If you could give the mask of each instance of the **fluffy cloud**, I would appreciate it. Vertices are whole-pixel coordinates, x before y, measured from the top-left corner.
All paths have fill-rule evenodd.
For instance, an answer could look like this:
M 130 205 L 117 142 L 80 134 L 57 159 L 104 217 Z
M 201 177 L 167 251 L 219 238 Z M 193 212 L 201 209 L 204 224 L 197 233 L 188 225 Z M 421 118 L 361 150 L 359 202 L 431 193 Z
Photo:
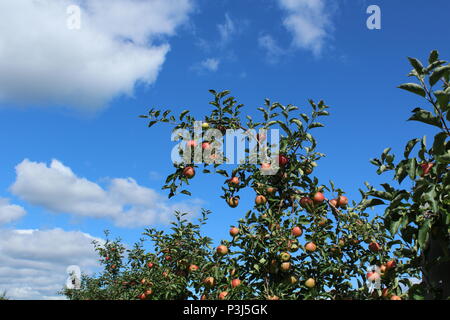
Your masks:
M 310 50 L 316 55 L 320 54 L 323 48 L 325 40 L 328 37 L 329 29 L 331 25 L 330 18 L 327 12 L 327 8 L 324 0 L 278 0 L 280 6 L 287 14 L 283 21 L 284 26 L 293 34 L 293 43 L 296 47 Z
M 0 230 L 0 293 L 6 290 L 6 296 L 12 299 L 63 299 L 64 297 L 57 294 L 64 286 L 69 275 L 66 271 L 69 265 L 78 265 L 83 273 L 92 273 L 98 266 L 98 257 L 95 253 L 92 240 L 103 241 L 87 234 L 76 231 L 65 231 L 61 229 L 53 229 L 49 230 Z
M 115 178 L 109 180 L 107 188 L 103 188 L 96 183 L 75 175 L 71 169 L 55 159 L 48 167 L 45 163 L 33 162 L 26 159 L 16 166 L 16 180 L 10 188 L 12 193 L 31 204 L 39 206 L 56 213 L 66 213 L 79 216 L 110 219 L 118 226 L 125 227 L 136 227 L 160 223 L 167 223 L 172 217 L 175 210 L 194 212 L 198 210 L 199 200 L 170 204 L 164 196 L 151 189 L 138 185 L 136 181 L 130 178 Z
M 169 36 L 174 35 L 177 27 L 184 23 L 192 9 L 192 0 L 70 0 L 42 0 L 38 1 L 20 0 L 1 0 L 0 8 L 0 101 L 16 104 L 49 105 L 55 106 L 69 105 L 85 111 L 94 111 L 100 109 L 111 99 L 121 94 L 132 95 L 135 83 L 151 84 L 156 80 L 170 47 L 165 39 Z M 70 30 L 67 26 L 68 16 L 67 7 L 74 4 L 81 6 L 81 29 Z
M 20 206 L 16 205 L 13 205 L 9 203 L 9 199 L 1 198 L 0 199 L 0 225 L 12 222 L 19 219 L 26 214 L 26 212 L 24 208 Z

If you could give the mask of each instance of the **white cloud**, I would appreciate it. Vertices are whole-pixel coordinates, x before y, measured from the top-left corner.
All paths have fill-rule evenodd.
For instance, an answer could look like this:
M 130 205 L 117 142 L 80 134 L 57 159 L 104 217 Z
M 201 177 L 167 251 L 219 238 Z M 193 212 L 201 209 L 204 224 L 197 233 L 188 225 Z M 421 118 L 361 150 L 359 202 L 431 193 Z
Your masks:
M 96 183 L 75 175 L 71 169 L 57 160 L 52 160 L 49 167 L 45 163 L 33 162 L 26 159 L 16 166 L 16 180 L 10 188 L 12 193 L 31 204 L 42 207 L 52 212 L 73 214 L 79 216 L 108 219 L 113 221 L 117 226 L 126 227 L 136 227 L 149 225 L 157 223 L 166 223 L 170 221 L 175 210 L 183 211 L 192 213 L 198 210 L 199 200 L 194 200 L 176 203 L 169 203 L 165 196 L 156 192 L 155 190 L 138 185 L 136 181 L 131 178 L 118 178 L 110 179 L 107 188 L 103 188 Z
M 1 0 L 0 7 L 0 100 L 13 104 L 50 105 L 55 106 L 68 105 L 86 111 L 94 111 L 104 107 L 106 103 L 115 97 L 123 94 L 132 95 L 135 83 L 151 84 L 156 80 L 170 47 L 165 39 L 175 34 L 177 27 L 186 22 L 192 7 L 192 0 L 86 0 L 42 0 L 38 1 L 22 0 Z M 81 30 L 70 30 L 67 26 L 67 7 L 74 4 L 81 5 Z
M 201 67 L 204 69 L 211 71 L 217 71 L 221 60 L 213 58 L 209 58 L 201 62 Z
M 217 25 L 220 37 L 219 45 L 223 47 L 229 43 L 234 33 L 237 31 L 234 23 L 230 17 L 228 13 L 226 13 L 225 16 L 225 21 L 223 24 L 219 24 Z
M 12 299 L 64 299 L 56 293 L 65 285 L 67 277 L 66 268 L 70 265 L 78 265 L 82 272 L 90 274 L 98 265 L 98 257 L 94 250 L 92 240 L 103 241 L 88 234 L 77 231 L 65 231 L 61 229 L 41 230 L 9 230 L 1 229 L 0 234 L 0 292 L 6 291 L 6 296 Z
M 286 16 L 283 21 L 284 26 L 293 34 L 293 45 L 298 48 L 310 50 L 317 56 L 321 53 L 330 32 L 331 23 L 325 0 L 278 0 L 280 7 L 286 11 Z
M 265 50 L 268 58 L 269 62 L 273 63 L 277 62 L 280 57 L 286 53 L 284 49 L 283 49 L 278 45 L 273 37 L 269 35 L 262 35 L 258 38 L 258 42 L 259 46 Z
M 25 209 L 22 207 L 17 205 L 13 205 L 9 203 L 9 199 L 1 198 L 0 199 L 0 225 L 9 223 L 19 219 L 25 215 L 26 213 Z

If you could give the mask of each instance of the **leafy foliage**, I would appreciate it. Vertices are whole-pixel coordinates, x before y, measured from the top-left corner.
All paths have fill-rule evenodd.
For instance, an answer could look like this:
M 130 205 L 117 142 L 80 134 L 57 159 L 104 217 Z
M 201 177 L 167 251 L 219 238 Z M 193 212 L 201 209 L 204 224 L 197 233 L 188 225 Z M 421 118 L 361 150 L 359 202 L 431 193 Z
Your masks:
M 227 91 L 219 92 L 212 90 L 211 112 L 201 120 L 203 129 L 215 129 L 222 134 L 234 129 L 257 133 L 255 145 L 245 149 L 244 160 L 233 166 L 222 162 L 220 135 L 206 137 L 195 131 L 196 119 L 186 111 L 175 117 L 170 110 L 152 110 L 142 117 L 149 120 L 149 127 L 161 122 L 173 125 L 175 133 L 180 129 L 188 130 L 192 142 L 180 149 L 179 154 L 189 161 L 174 164 L 174 172 L 167 177 L 165 186 L 171 198 L 179 193 L 190 195 L 186 187 L 200 167 L 205 174 L 218 174 L 227 178 L 222 188 L 224 201 L 231 207 L 238 207 L 240 194 L 245 189 L 251 189 L 255 196 L 255 204 L 230 230 L 231 238 L 223 241 L 218 249 L 211 248 L 212 239 L 202 236 L 200 226 L 206 223 L 209 211 L 204 211 L 197 225 L 187 220 L 185 213 L 177 213 L 170 233 L 147 228 L 141 242 L 127 251 L 119 240 L 95 245 L 105 269 L 99 276 L 83 276 L 81 289 L 63 291 L 71 299 L 372 299 L 405 298 L 416 299 L 445 297 L 445 292 L 429 279 L 430 266 L 448 262 L 448 240 L 450 221 L 448 168 L 450 156 L 448 139 L 449 103 L 449 68 L 440 58 L 436 50 L 429 57 L 430 66 L 425 67 L 418 59 L 408 58 L 413 68 L 410 74 L 420 83 L 407 83 L 399 87 L 427 99 L 432 110 L 414 109 L 411 119 L 439 128 L 431 148 L 427 147 L 425 137 L 412 139 L 406 145 L 404 159 L 397 163 L 389 147 L 371 163 L 378 167 L 378 173 L 391 172 L 399 186 L 383 183 L 380 191 L 367 183 L 360 202 L 348 202 L 343 190 L 335 187 L 333 181 L 323 185 L 313 174 L 323 154 L 317 150 L 317 142 L 312 134 L 316 128 L 324 127 L 321 119 L 329 115 L 328 106 L 322 101 L 309 101 L 308 109 L 266 100 L 263 106 L 258 108 L 262 120 L 242 115 L 243 106 Z M 261 165 L 251 157 L 259 150 L 267 151 L 270 157 L 279 157 L 280 167 L 275 175 L 262 175 Z M 374 265 L 379 267 L 381 287 L 373 292 L 366 286 L 367 268 Z M 279 154 L 272 154 L 264 129 L 280 128 Z M 426 251 L 433 238 L 441 245 L 441 253 L 431 259 Z M 385 205 L 385 215 L 369 219 L 368 208 Z M 410 190 L 399 187 L 407 176 L 413 184 Z M 422 278 L 423 271 L 426 279 L 422 283 L 413 285 L 410 280 Z M 144 245 L 145 240 L 151 240 L 153 246 L 150 253 Z M 206 161 L 197 161 L 195 154 L 206 155 Z M 440 91 L 431 89 L 439 83 L 443 83 Z M 418 144 L 417 157 L 411 157 Z

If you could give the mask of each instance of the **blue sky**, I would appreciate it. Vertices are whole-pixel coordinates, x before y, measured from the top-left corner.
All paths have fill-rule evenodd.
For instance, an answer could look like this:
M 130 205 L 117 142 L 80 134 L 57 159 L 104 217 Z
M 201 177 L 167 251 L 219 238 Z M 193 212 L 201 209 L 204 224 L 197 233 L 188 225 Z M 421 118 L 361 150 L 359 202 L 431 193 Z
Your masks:
M 151 107 L 168 108 L 178 112 L 188 108 L 198 117 L 209 111 L 210 89 L 229 89 L 250 114 L 267 99 L 306 108 L 308 99 L 323 100 L 332 107 L 325 128 L 316 131 L 320 151 L 326 153 L 315 173 L 325 183 L 331 179 L 348 193 L 350 199 L 359 200 L 358 188 L 366 181 L 376 184 L 387 179 L 378 177 L 368 159 L 378 156 L 389 145 L 399 155 L 408 139 L 434 133 L 420 124 L 405 121 L 413 108 L 424 105 L 420 99 L 395 87 L 409 80 L 406 76 L 410 69 L 406 56 L 413 56 L 425 61 L 431 50 L 438 49 L 443 59 L 449 58 L 450 41 L 445 29 L 450 3 L 444 0 L 422 1 L 379 1 L 277 0 L 208 1 L 204 0 L 138 1 L 115 0 L 107 3 L 122 14 L 118 15 L 103 1 L 44 1 L 45 5 L 38 7 L 25 1 L 10 0 L 0 3 L 0 107 L 0 234 L 0 247 L 9 248 L 0 253 L 0 290 L 4 287 L 13 298 L 55 298 L 51 288 L 60 288 L 67 264 L 78 264 L 87 269 L 93 269 L 95 257 L 88 247 L 90 237 L 102 237 L 106 228 L 129 244 L 139 239 L 144 227 L 150 225 L 164 228 L 173 208 L 206 208 L 214 211 L 204 231 L 217 241 L 228 236 L 228 227 L 239 219 L 253 199 L 247 193 L 238 209 L 229 209 L 219 197 L 222 178 L 197 175 L 190 187 L 194 200 L 182 194 L 169 201 L 166 192 L 161 190 L 165 177 L 172 172 L 170 126 L 158 126 L 148 129 L 145 120 L 137 118 Z M 81 30 L 72 30 L 62 27 L 67 16 L 65 9 L 69 4 L 79 4 L 81 9 Z M 374 3 L 381 8 L 381 30 L 368 30 L 366 8 Z M 79 248 L 68 243 L 68 250 L 54 247 L 61 239 L 57 237 L 72 239 L 84 238 Z M 48 270 L 57 270 L 61 273 L 43 286 L 33 279 L 46 276 Z M 48 244 L 48 250 L 26 251 L 22 246 L 31 242 L 40 248 Z M 132 223 L 127 223 L 124 210 L 133 209 Z M 11 18 L 22 15 L 30 24 L 26 26 Z M 36 263 L 54 261 L 46 270 Z

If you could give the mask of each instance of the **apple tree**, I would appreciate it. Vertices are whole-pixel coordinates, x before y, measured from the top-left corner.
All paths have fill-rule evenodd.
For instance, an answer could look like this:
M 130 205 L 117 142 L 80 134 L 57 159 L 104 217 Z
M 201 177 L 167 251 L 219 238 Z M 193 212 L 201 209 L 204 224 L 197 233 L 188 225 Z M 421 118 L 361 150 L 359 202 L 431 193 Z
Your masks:
M 243 216 L 230 231 L 230 239 L 224 239 L 216 249 L 211 247 L 212 240 L 201 236 L 198 224 L 193 224 L 182 218 L 184 214 L 178 213 L 170 234 L 152 229 L 145 230 L 144 237 L 152 241 L 152 253 L 147 253 L 142 242 L 126 252 L 120 241 L 96 245 L 105 267 L 104 273 L 94 277 L 84 276 L 81 289 L 64 291 L 68 297 L 74 299 L 182 299 L 191 298 L 214 299 L 350 299 L 385 298 L 402 294 L 393 272 L 375 270 L 367 275 L 369 267 L 381 268 L 384 262 L 392 261 L 389 253 L 394 237 L 387 235 L 379 217 L 370 219 L 366 209 L 379 204 L 379 200 L 364 196 L 359 203 L 349 201 L 342 189 L 336 187 L 332 181 L 322 185 L 313 174 L 324 154 L 317 151 L 317 142 L 312 134 L 315 129 L 325 126 L 319 120 L 329 115 L 328 106 L 322 101 L 309 101 L 309 109 L 265 100 L 264 106 L 256 109 L 262 114 L 259 122 L 249 116 L 241 117 L 242 107 L 227 91 L 219 92 L 211 91 L 213 95 L 212 110 L 201 122 L 202 134 L 195 138 L 196 119 L 186 110 L 176 117 L 169 111 L 152 110 L 144 117 L 150 120 L 149 127 L 159 122 L 173 124 L 175 135 L 185 138 L 178 153 L 184 162 L 174 162 L 174 172 L 167 177 L 164 189 L 169 190 L 169 198 L 178 194 L 191 195 L 187 187 L 198 171 L 208 174 L 222 175 L 226 181 L 222 187 L 224 204 L 240 210 L 239 201 L 245 190 L 254 196 L 254 207 L 245 209 Z M 234 165 L 224 163 L 222 149 L 223 139 L 221 135 L 243 129 L 254 142 L 245 148 L 243 160 Z M 368 277 L 375 282 L 385 273 L 390 275 L 386 281 L 394 281 L 388 294 L 377 287 L 375 291 L 369 290 L 366 281 Z M 271 128 L 281 129 L 274 154 L 268 135 Z M 254 161 L 255 154 L 269 155 L 262 162 Z M 207 216 L 205 212 L 199 224 L 204 224 Z M 396 266 L 391 263 L 389 269 Z
M 242 217 L 230 227 L 230 238 L 221 240 L 219 247 L 212 246 L 213 240 L 201 235 L 200 226 L 206 223 L 210 211 L 204 211 L 198 223 L 189 222 L 184 213 L 176 213 L 176 219 L 169 233 L 147 228 L 141 242 L 128 250 L 117 240 L 95 245 L 105 269 L 97 276 L 83 276 L 80 290 L 66 289 L 63 294 L 72 299 L 370 299 L 441 298 L 448 296 L 448 233 L 450 220 L 448 210 L 448 174 L 449 152 L 448 143 L 449 68 L 434 50 L 429 59 L 430 66 L 424 67 L 417 59 L 409 59 L 414 68 L 410 75 L 418 78 L 419 84 L 408 83 L 399 87 L 425 97 L 432 106 L 433 110 L 415 109 L 411 118 L 439 128 L 431 148 L 427 149 L 425 139 L 413 139 L 407 145 L 403 160 L 396 164 L 389 148 L 371 162 L 379 167 L 378 172 L 394 171 L 394 180 L 400 183 L 408 176 L 412 181 L 411 191 L 384 182 L 382 192 L 367 183 L 367 191 L 360 190 L 362 199 L 349 201 L 343 190 L 330 181 L 323 183 L 314 175 L 324 154 L 318 151 L 314 131 L 324 126 L 321 120 L 329 115 L 329 107 L 322 101 L 308 101 L 308 107 L 299 107 L 265 100 L 263 106 L 256 108 L 260 113 L 259 120 L 242 113 L 244 109 L 228 91 L 218 92 L 212 90 L 211 111 L 201 119 L 196 119 L 186 110 L 175 116 L 171 111 L 152 109 L 143 118 L 149 119 L 149 127 L 162 122 L 173 126 L 173 138 L 181 140 L 173 172 L 167 178 L 163 189 L 168 191 L 168 196 L 190 195 L 189 184 L 199 173 L 223 176 L 222 197 L 224 204 L 242 211 Z M 235 149 L 231 139 L 223 139 L 223 135 L 232 136 L 237 132 L 244 133 L 244 148 L 236 164 L 222 148 Z M 368 215 L 368 208 L 385 204 L 385 216 Z M 241 208 L 240 199 L 248 196 L 255 202 L 251 208 Z M 415 144 L 421 144 L 416 158 L 410 157 Z M 442 90 L 431 90 L 438 82 L 442 82 Z M 414 278 L 425 280 L 420 284 L 412 284 Z M 147 240 L 152 241 L 150 246 L 144 245 Z
M 396 162 L 390 148 L 385 149 L 381 156 L 370 161 L 378 167 L 377 174 L 392 173 L 396 186 L 386 183 L 381 185 L 384 190 L 377 190 L 371 186 L 366 194 L 369 198 L 385 201 L 387 205 L 384 214 L 386 229 L 401 242 L 394 253 L 397 257 L 405 259 L 401 269 L 422 281 L 409 290 L 410 298 L 421 299 L 442 299 L 450 297 L 450 176 L 449 172 L 450 158 L 450 103 L 450 87 L 449 83 L 450 66 L 447 62 L 440 59 L 437 51 L 432 51 L 428 59 L 428 66 L 424 66 L 418 59 L 408 58 L 413 68 L 409 76 L 415 78 L 416 82 L 401 84 L 400 88 L 420 96 L 429 107 L 413 109 L 409 120 L 420 122 L 433 127 L 436 131 L 431 143 L 427 143 L 427 136 L 417 137 L 407 142 L 402 159 Z

